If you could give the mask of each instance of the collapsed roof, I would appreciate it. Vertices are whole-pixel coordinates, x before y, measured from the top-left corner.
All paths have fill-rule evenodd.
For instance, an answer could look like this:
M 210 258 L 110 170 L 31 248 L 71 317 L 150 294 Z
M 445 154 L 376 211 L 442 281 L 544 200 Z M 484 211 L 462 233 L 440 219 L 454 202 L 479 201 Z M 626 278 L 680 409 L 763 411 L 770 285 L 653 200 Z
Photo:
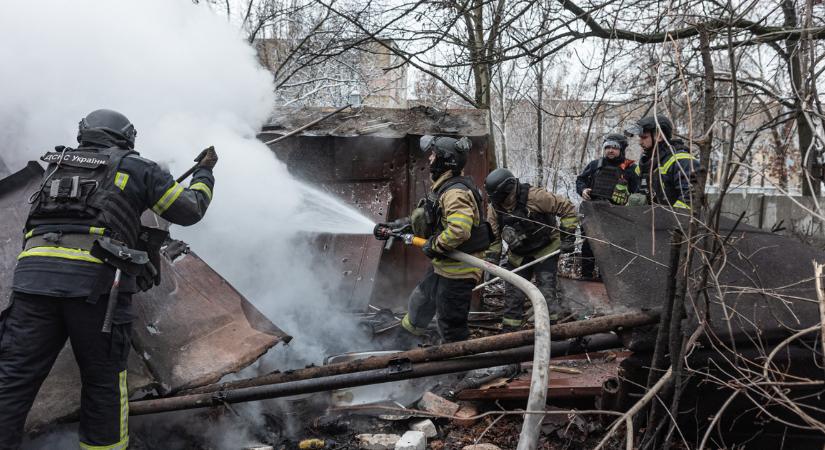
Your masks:
M 342 111 L 301 132 L 305 136 L 326 136 L 349 137 L 364 135 L 392 138 L 402 138 L 408 135 L 449 134 L 473 137 L 489 135 L 488 113 L 484 110 L 472 109 L 462 109 L 440 110 L 425 105 L 407 109 L 359 107 Z M 283 107 L 276 110 L 271 117 L 268 124 L 263 127 L 263 131 L 268 133 L 283 134 L 295 130 L 333 111 L 319 108 L 303 107 L 290 108 Z

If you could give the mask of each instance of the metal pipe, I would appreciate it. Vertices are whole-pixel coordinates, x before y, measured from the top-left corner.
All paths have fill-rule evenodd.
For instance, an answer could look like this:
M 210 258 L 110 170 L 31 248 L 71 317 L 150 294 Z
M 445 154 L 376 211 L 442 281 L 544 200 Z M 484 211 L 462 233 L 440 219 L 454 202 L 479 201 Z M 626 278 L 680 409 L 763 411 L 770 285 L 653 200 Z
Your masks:
M 538 288 L 529 281 L 522 277 L 498 266 L 467 254 L 454 250 L 445 254 L 450 258 L 485 270 L 513 285 L 524 293 L 531 302 L 535 316 L 533 367 L 528 399 L 526 407 L 526 411 L 545 411 L 549 370 L 551 330 L 548 307 L 544 297 Z M 517 450 L 535 450 L 538 445 L 538 439 L 543 418 L 543 414 L 527 414 L 524 419 L 518 442 Z
M 532 356 L 532 348 L 527 347 L 520 348 L 444 361 L 428 362 L 411 365 L 400 364 L 395 367 L 277 384 L 251 387 L 213 393 L 195 394 L 130 403 L 130 415 L 139 415 L 169 411 L 191 409 L 243 402 L 276 398 L 309 393 L 319 392 L 365 385 L 458 372 L 530 360 Z
M 448 360 L 415 363 L 405 360 L 399 360 L 392 366 L 380 369 L 293 381 L 284 383 L 249 387 L 209 393 L 193 394 L 150 400 L 131 402 L 129 407 L 130 415 L 141 415 L 171 411 L 216 406 L 226 404 L 268 399 L 340 389 L 451 373 L 464 372 L 480 368 L 493 367 L 532 360 L 534 356 L 533 346 L 522 346 L 506 350 L 486 353 Z M 620 340 L 614 336 L 614 339 L 604 337 L 593 342 L 587 346 L 586 351 L 602 350 L 621 346 Z M 582 349 L 579 343 L 572 340 L 553 343 L 553 347 L 560 353 L 566 354 Z M 548 386 L 544 386 L 545 394 Z
M 526 264 L 520 266 L 511 271 L 511 273 L 516 273 L 541 262 L 549 258 L 560 254 L 560 250 L 557 250 L 547 255 L 545 255 Z M 495 278 L 476 286 L 473 290 L 474 292 L 483 288 L 500 280 L 501 280 L 500 276 Z
M 330 117 L 352 106 L 351 104 L 347 104 L 321 117 L 283 135 L 277 138 L 264 142 L 267 145 L 271 145 L 301 132 Z
M 486 352 L 502 350 L 528 345 L 534 342 L 534 331 L 526 330 L 493 336 L 420 348 L 383 356 L 376 356 L 353 361 L 305 368 L 287 372 L 278 372 L 243 380 L 238 380 L 182 391 L 183 394 L 214 392 L 224 390 L 288 382 L 312 378 L 386 368 L 396 360 L 404 359 L 414 363 L 441 360 Z M 605 316 L 581 321 L 552 325 L 551 330 L 553 338 L 559 340 L 595 335 L 620 329 L 652 324 L 658 320 L 658 314 L 639 312 Z

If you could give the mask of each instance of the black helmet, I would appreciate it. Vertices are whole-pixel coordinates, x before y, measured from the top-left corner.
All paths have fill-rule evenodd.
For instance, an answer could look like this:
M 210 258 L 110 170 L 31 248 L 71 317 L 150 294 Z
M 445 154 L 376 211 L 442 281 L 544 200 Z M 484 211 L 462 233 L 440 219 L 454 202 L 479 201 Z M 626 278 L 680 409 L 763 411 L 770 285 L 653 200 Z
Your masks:
M 93 142 L 97 135 L 104 134 L 111 138 L 120 146 L 133 149 L 137 132 L 134 126 L 127 117 L 120 113 L 112 110 L 104 109 L 99 109 L 90 113 L 79 122 L 78 133 L 77 138 L 78 142 Z
M 495 203 L 499 203 L 506 199 L 517 185 L 518 184 L 518 180 L 512 172 L 504 168 L 497 168 L 488 174 L 485 180 L 485 189 L 491 202 Z
M 430 171 L 434 180 L 449 169 L 456 175 L 462 171 L 467 161 L 467 156 L 472 145 L 470 140 L 465 136 L 460 139 L 456 139 L 448 137 L 438 137 L 429 135 L 421 136 L 420 143 L 420 147 L 423 152 L 433 151 L 436 157 L 434 162 L 430 166 Z
M 625 131 L 625 133 L 631 136 L 636 135 L 640 135 L 644 132 L 654 133 L 657 128 L 657 122 L 659 129 L 660 127 L 666 139 L 670 140 L 673 129 L 673 125 L 670 119 L 663 115 L 658 115 L 656 116 L 651 116 L 645 117 L 639 120 L 634 124 L 630 125 Z

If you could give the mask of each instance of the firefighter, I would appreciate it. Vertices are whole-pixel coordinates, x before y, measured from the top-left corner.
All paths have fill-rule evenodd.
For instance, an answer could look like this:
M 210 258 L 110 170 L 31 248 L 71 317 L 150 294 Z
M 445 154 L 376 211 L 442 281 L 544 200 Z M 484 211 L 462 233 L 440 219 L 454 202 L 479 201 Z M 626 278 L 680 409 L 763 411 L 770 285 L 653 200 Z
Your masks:
M 639 142 L 643 152 L 639 162 L 640 190 L 645 196 L 647 204 L 659 204 L 682 210 L 690 210 L 698 174 L 702 169 L 699 160 L 691 154 L 689 148 L 679 139 L 673 138 L 673 125 L 670 119 L 663 115 L 644 117 L 626 129 L 626 134 L 639 136 Z
M 91 112 L 79 122 L 78 148 L 59 147 L 40 158 L 49 163 L 40 187 L 31 197 L 32 206 L 26 222 L 23 248 L 15 268 L 10 303 L 0 316 L 0 449 L 17 449 L 21 444 L 26 418 L 39 389 L 68 338 L 80 370 L 82 382 L 79 437 L 81 449 L 122 449 L 128 446 L 128 415 L 127 360 L 131 345 L 132 294 L 159 282 L 157 268 L 150 269 L 144 257 L 157 261 L 156 257 L 138 249 L 144 237 L 139 217 L 148 208 L 172 223 L 191 226 L 203 217 L 212 198 L 214 183 L 212 171 L 218 159 L 214 149 L 206 150 L 188 188 L 179 185 L 169 173 L 134 150 L 136 130 L 127 117 L 115 111 L 102 109 Z M 103 332 L 102 327 L 112 289 L 114 301 L 111 332 Z M 94 256 L 96 246 L 117 249 L 110 259 Z M 120 267 L 138 268 L 120 276 Z M 119 275 L 119 291 L 111 288 Z
M 482 198 L 472 179 L 462 174 L 472 142 L 466 137 L 460 138 L 424 136 L 420 139 L 420 149 L 428 155 L 430 176 L 433 182 L 431 190 L 409 217 L 389 223 L 381 223 L 376 226 L 376 230 L 384 228 L 398 229 L 409 226 L 416 236 L 428 238 L 422 252 L 431 260 L 431 265 L 422 281 L 418 284 L 409 297 L 408 310 L 401 323 L 403 330 L 417 336 L 424 336 L 433 317 L 437 316 L 438 329 L 443 342 L 465 341 L 469 336 L 468 319 L 472 294 L 472 290 L 481 278 L 482 270 L 444 256 L 445 251 L 456 250 L 481 258 L 490 243 L 489 227 L 482 215 Z
M 604 201 L 616 205 L 626 205 L 630 195 L 638 192 L 640 179 L 637 166 L 634 160 L 626 158 L 626 150 L 628 142 L 624 135 L 614 133 L 605 136 L 602 143 L 603 157 L 590 162 L 576 180 L 576 191 L 586 201 Z M 595 262 L 589 241 L 585 239 L 581 249 L 582 273 L 582 279 L 593 279 Z
M 502 240 L 508 244 L 506 268 L 513 269 L 559 250 L 563 253 L 571 253 L 575 247 L 575 235 L 578 223 L 575 207 L 569 199 L 549 192 L 545 189 L 522 183 L 507 169 L 500 168 L 490 172 L 485 181 L 485 189 L 489 199 L 487 216 L 495 239 L 484 256 L 487 261 L 497 265 L 501 260 Z M 547 301 L 551 321 L 555 322 L 570 314 L 557 297 L 556 282 L 558 254 L 519 272 L 522 277 L 529 279 L 535 276 L 537 286 Z M 511 284 L 505 284 L 505 305 L 502 327 L 507 331 L 522 326 L 525 295 Z

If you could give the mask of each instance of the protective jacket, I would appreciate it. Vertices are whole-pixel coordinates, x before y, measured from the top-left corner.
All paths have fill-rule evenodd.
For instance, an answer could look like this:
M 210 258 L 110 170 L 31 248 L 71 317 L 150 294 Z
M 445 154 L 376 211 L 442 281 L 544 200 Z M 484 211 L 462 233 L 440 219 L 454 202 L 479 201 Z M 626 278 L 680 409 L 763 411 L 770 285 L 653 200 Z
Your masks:
M 681 140 L 673 139 L 670 145 L 665 142 L 660 142 L 653 158 L 647 154 L 643 154 L 638 168 L 640 172 L 642 192 L 646 194 L 649 203 L 669 205 L 675 208 L 691 209 L 691 194 L 701 168 L 699 160 L 691 154 L 689 149 Z
M 434 225 L 434 250 L 441 252 L 457 249 L 480 258 L 490 242 L 490 231 L 481 214 L 482 209 L 481 196 L 471 179 L 467 177 L 456 177 L 449 170 L 437 178 L 432 187 L 429 201 Z M 436 257 L 431 261 L 436 274 L 453 279 L 473 279 L 477 281 L 481 278 L 482 270 L 458 261 L 447 258 Z
M 560 245 L 560 231 L 575 233 L 578 223 L 575 207 L 569 199 L 525 183 L 518 186 L 500 206 L 489 204 L 487 215 L 494 237 L 494 241 L 485 254 L 485 260 L 499 260 L 502 249 L 502 238 L 508 243 L 508 256 L 511 264 L 518 267 L 525 256 L 541 257 L 558 249 Z
M 576 191 L 580 196 L 585 189 L 591 189 L 590 197 L 594 200 L 608 200 L 615 204 L 625 204 L 621 202 L 614 201 L 614 194 L 618 185 L 623 184 L 628 195 L 639 192 L 640 178 L 635 161 L 623 158 L 617 163 L 612 162 L 603 157 L 590 162 L 576 180 Z
M 191 226 L 202 218 L 211 200 L 214 181 L 211 170 L 202 168 L 195 171 L 189 188 L 184 188 L 154 162 L 141 158 L 137 152 L 113 147 L 85 144 L 77 149 L 59 147 L 40 158 L 49 164 L 40 189 L 32 195 L 32 206 L 26 224 L 23 251 L 19 254 L 12 289 L 22 293 L 62 297 L 83 297 L 93 293 L 108 269 L 111 274 L 115 271 L 90 253 L 93 242 L 103 235 L 132 248 L 137 244 L 141 214 L 148 208 L 172 223 Z M 124 276 L 121 282 L 121 293 L 137 292 L 134 277 Z

